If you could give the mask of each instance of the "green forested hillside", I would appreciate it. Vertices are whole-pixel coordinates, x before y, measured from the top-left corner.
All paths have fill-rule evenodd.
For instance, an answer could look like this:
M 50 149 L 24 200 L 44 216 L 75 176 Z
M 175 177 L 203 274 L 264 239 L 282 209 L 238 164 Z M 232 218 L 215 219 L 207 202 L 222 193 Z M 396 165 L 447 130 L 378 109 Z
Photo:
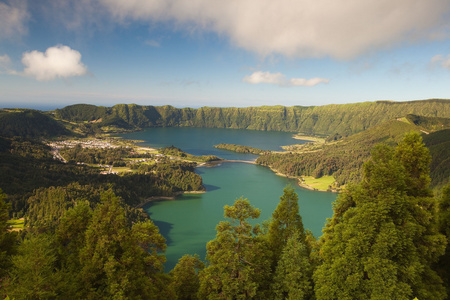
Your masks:
M 336 133 L 346 136 L 359 132 L 394 118 L 402 117 L 409 114 L 431 117 L 448 117 L 450 113 L 450 100 L 423 100 L 421 101 L 399 102 L 380 101 L 349 104 L 316 106 L 308 107 L 296 106 L 292 107 L 274 106 L 249 107 L 245 108 L 225 108 L 203 107 L 198 109 L 186 108 L 181 109 L 170 106 L 163 106 L 159 107 L 121 104 L 110 107 L 100 107 L 82 104 L 69 106 L 55 111 L 56 118 L 76 122 L 84 121 L 91 122 L 97 127 L 112 125 L 123 127 L 125 123 L 134 128 L 161 126 L 183 126 L 229 128 L 260 130 L 293 131 L 319 135 L 328 135 Z
M 448 128 L 450 128 L 450 119 L 448 115 L 445 117 L 429 117 L 410 114 L 408 114 L 405 119 L 409 122 L 413 124 L 421 127 L 426 130 L 431 131 L 435 131 L 442 130 Z
M 301 147 L 299 151 L 284 153 L 269 153 L 262 156 L 257 159 L 257 163 L 270 167 L 284 174 L 297 177 L 302 175 L 318 177 L 329 175 L 333 175 L 339 186 L 352 181 L 360 181 L 362 174 L 362 164 L 369 159 L 371 150 L 377 143 L 384 143 L 392 146 L 402 139 L 405 134 L 410 131 L 424 131 L 422 127 L 415 125 L 410 122 L 406 122 L 402 119 L 389 121 L 343 139 L 337 142 L 333 142 L 318 146 L 307 144 Z M 428 136 L 423 134 L 425 137 L 424 142 L 430 149 L 432 157 L 431 175 L 433 187 L 439 187 L 446 182 L 448 182 L 448 148 L 450 140 L 449 136 L 442 131 L 437 132 Z
M 440 188 L 447 183 L 450 179 L 450 129 L 446 129 L 431 133 L 423 136 L 424 144 L 429 148 L 432 159 L 430 165 L 430 175 L 433 184 Z
M 180 191 L 204 190 L 201 177 L 194 172 L 194 164 L 176 161 L 165 160 L 155 165 L 149 165 L 142 169 L 127 173 L 122 176 L 112 175 L 99 175 L 99 170 L 82 164 L 71 163 L 65 164 L 53 159 L 48 146 L 36 141 L 30 141 L 18 138 L 0 138 L 0 187 L 8 196 L 14 213 L 20 215 L 29 209 L 27 200 L 33 193 L 37 193 L 39 189 L 62 187 L 75 183 L 82 185 L 90 185 L 94 189 L 106 190 L 110 188 L 118 195 L 122 197 L 128 205 L 134 206 L 141 204 L 143 200 L 153 196 L 171 196 Z M 105 156 L 100 151 L 107 153 L 108 149 L 96 151 L 97 156 L 101 159 Z
M 63 126 L 52 118 L 40 111 L 27 109 L 13 109 L 15 110 L 0 109 L 0 136 L 18 136 L 26 138 L 51 137 L 53 136 L 68 135 L 69 131 Z

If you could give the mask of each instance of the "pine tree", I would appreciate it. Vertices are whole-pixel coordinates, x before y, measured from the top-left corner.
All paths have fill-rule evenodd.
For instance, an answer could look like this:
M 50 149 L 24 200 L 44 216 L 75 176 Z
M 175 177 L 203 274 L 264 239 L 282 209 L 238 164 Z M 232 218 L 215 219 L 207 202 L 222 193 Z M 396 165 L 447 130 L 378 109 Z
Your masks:
M 439 205 L 439 226 L 440 232 L 446 236 L 447 240 L 447 246 L 445 252 L 445 254 L 441 257 L 436 265 L 437 270 L 444 282 L 444 286 L 446 287 L 447 291 L 447 295 L 450 295 L 450 240 L 450 184 L 449 184 L 443 188 L 441 197 Z
M 231 221 L 221 221 L 216 228 L 217 232 L 216 238 L 207 244 L 207 259 L 209 262 L 208 266 L 200 273 L 200 284 L 199 297 L 203 299 L 215 299 L 219 298 L 226 299 L 248 299 L 256 297 L 263 289 L 267 282 L 267 278 L 270 271 L 270 263 L 268 259 L 268 250 L 261 236 L 261 230 L 258 224 L 254 226 L 249 223 L 248 219 L 255 219 L 259 217 L 260 211 L 252 206 L 246 199 L 241 198 L 236 200 L 233 206 L 225 206 L 225 217 L 231 219 Z
M 312 284 L 311 279 L 313 270 L 309 260 L 308 250 L 298 231 L 290 236 L 285 247 L 284 247 L 273 278 L 272 290 L 274 295 L 274 299 L 289 299 L 293 300 L 310 299 L 312 292 Z
M 172 281 L 170 288 L 176 293 L 176 298 L 182 300 L 197 299 L 197 294 L 200 286 L 198 272 L 204 268 L 204 263 L 199 259 L 198 255 L 193 256 L 185 255 L 179 259 L 178 263 L 170 273 Z
M 18 254 L 13 257 L 13 261 L 14 267 L 11 273 L 12 281 L 7 294 L 13 299 L 56 299 L 63 289 L 63 278 L 57 267 L 57 259 L 58 261 L 57 249 L 53 236 L 48 234 L 30 235 L 22 242 L 19 248 Z
M 430 267 L 443 252 L 445 245 L 445 237 L 437 232 L 435 202 L 428 189 L 427 165 L 428 153 L 418 134 L 409 133 L 395 150 L 386 146 L 375 147 L 371 160 L 365 165 L 363 182 L 359 185 L 351 187 L 342 195 L 340 195 L 334 208 L 335 215 L 326 229 L 322 240 L 321 257 L 323 263 L 314 273 L 316 297 L 320 299 L 411 299 L 415 297 L 422 299 L 445 299 L 445 293 L 440 278 Z
M 123 299 L 127 298 L 134 299 L 158 299 L 158 295 L 165 284 L 162 272 L 165 259 L 159 252 L 164 250 L 166 246 L 164 238 L 160 235 L 157 227 L 150 221 L 135 224 L 129 229 L 120 200 L 111 191 L 102 196 L 102 204 L 97 207 L 93 214 L 92 221 L 86 230 L 85 246 L 80 252 L 80 259 L 82 263 L 81 275 L 87 291 L 86 298 L 99 299 L 106 298 Z
M 0 188 L 0 281 L 5 276 L 6 276 L 9 269 L 12 265 L 11 260 L 11 256 L 16 253 L 17 249 L 16 244 L 17 234 L 14 232 L 9 232 L 9 227 L 7 222 L 9 219 L 9 210 L 11 209 L 11 205 L 5 202 L 6 196 Z M 0 289 L 2 284 L 0 282 Z
M 305 242 L 305 234 L 302 219 L 299 213 L 298 196 L 293 188 L 289 186 L 284 189 L 284 194 L 280 197 L 280 201 L 272 216 L 269 226 L 267 235 L 269 244 L 274 256 L 275 267 L 283 248 L 286 244 L 289 238 L 296 232 L 299 236 L 300 241 Z

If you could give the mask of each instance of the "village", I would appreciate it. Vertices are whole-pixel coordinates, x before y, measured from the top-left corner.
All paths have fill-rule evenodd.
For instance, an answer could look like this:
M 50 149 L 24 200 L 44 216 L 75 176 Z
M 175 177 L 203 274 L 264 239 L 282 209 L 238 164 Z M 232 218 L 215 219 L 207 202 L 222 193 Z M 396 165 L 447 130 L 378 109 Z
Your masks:
M 81 145 L 81 147 L 86 148 L 97 148 L 101 149 L 114 148 L 122 147 L 117 145 L 113 144 L 114 140 L 112 139 L 108 140 L 98 139 L 89 139 L 87 140 L 73 140 L 57 141 L 49 142 L 48 145 L 53 149 L 60 149 L 64 147 L 72 148 L 78 145 Z M 128 147 L 130 146 L 126 146 L 124 147 Z
M 62 161 L 64 164 L 69 162 L 61 155 L 60 150 L 64 148 L 68 148 L 72 149 L 79 146 L 83 148 L 98 149 L 106 150 L 109 149 L 116 149 L 122 147 L 129 149 L 132 148 L 131 155 L 136 155 L 141 154 L 146 157 L 132 159 L 127 157 L 128 166 L 124 166 L 118 167 L 111 164 L 97 164 L 94 166 L 103 170 L 99 174 L 105 175 L 114 174 L 116 175 L 122 172 L 132 172 L 133 170 L 132 165 L 143 163 L 148 164 L 158 163 L 166 155 L 159 153 L 157 149 L 145 147 L 132 147 L 136 144 L 129 142 L 119 141 L 116 139 L 85 139 L 81 140 L 75 140 L 53 141 L 47 143 L 47 145 L 51 147 L 51 151 L 54 160 Z M 91 165 L 81 161 L 77 161 L 77 165 Z M 176 158 L 169 155 L 168 159 L 172 160 Z

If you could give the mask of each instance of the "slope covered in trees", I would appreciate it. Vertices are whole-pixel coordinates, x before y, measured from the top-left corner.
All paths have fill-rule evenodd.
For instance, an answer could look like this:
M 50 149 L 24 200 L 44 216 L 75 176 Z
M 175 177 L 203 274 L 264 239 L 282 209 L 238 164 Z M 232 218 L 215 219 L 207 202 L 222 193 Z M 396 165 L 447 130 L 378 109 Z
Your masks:
M 259 210 L 242 198 L 224 207 L 226 219 L 218 224 L 216 238 L 207 244 L 207 261 L 205 265 L 197 256 L 184 256 L 169 274 L 163 272 L 165 242 L 154 223 L 149 219 L 137 220 L 125 211 L 123 201 L 110 190 L 92 194 L 83 192 L 79 187 L 68 192 L 75 205 L 61 210 L 61 218 L 49 221 L 53 226 L 37 223 L 18 235 L 7 231 L 6 223 L 8 206 L 4 201 L 5 196 L 0 192 L 0 228 L 1 280 L 0 293 L 16 299 L 113 299 L 308 299 L 327 300 L 350 299 L 405 299 L 446 300 L 449 280 L 448 271 L 449 205 L 450 185 L 445 188 L 440 198 L 434 197 L 429 188 L 428 164 L 432 160 L 418 133 L 410 133 L 394 148 L 384 144 L 376 146 L 369 161 L 365 164 L 362 182 L 350 187 L 335 202 L 333 218 L 329 219 L 323 235 L 318 241 L 304 230 L 298 204 L 298 198 L 291 187 L 286 187 L 271 218 L 262 226 L 250 221 L 259 217 Z M 92 206 L 87 198 L 95 198 L 96 204 Z M 60 197 L 56 192 L 50 198 Z
M 446 293 L 441 279 L 432 266 L 445 251 L 446 237 L 438 232 L 437 203 L 428 187 L 429 180 L 428 171 L 429 158 L 428 149 L 422 144 L 419 134 L 408 134 L 396 148 L 380 145 L 373 151 L 372 159 L 365 165 L 363 181 L 359 184 L 348 189 L 338 199 L 334 208 L 334 215 L 323 234 L 320 256 L 323 262 L 314 273 L 316 299 L 411 299 L 415 297 L 422 299 L 445 299 Z
M 45 193 L 41 191 L 50 188 L 66 187 L 71 184 L 89 185 L 93 189 L 105 190 L 112 188 L 115 193 L 123 198 L 128 205 L 136 206 L 149 197 L 158 196 L 172 196 L 179 191 L 196 191 L 204 189 L 200 175 L 194 172 L 194 164 L 185 162 L 165 160 L 153 165 L 145 165 L 133 172 L 128 172 L 122 176 L 112 175 L 100 175 L 98 170 L 86 165 L 79 165 L 74 162 L 66 164 L 53 160 L 49 147 L 39 142 L 26 140 L 18 138 L 0 138 L 0 187 L 9 197 L 14 213 L 21 215 L 33 206 L 29 207 L 28 198 L 40 194 L 42 198 Z M 107 159 L 105 155 L 110 150 L 93 151 L 101 158 Z M 39 217 L 52 213 L 44 209 L 40 209 Z M 71 201 L 69 197 L 64 197 L 65 201 Z
M 37 110 L 23 109 L 0 109 L 0 136 L 7 136 L 11 137 L 16 136 L 26 138 L 34 138 L 49 137 L 65 135 L 69 135 L 71 133 L 62 125 L 49 116 Z
M 446 129 L 432 133 L 423 136 L 424 141 L 425 145 L 429 148 L 432 159 L 430 165 L 430 175 L 433 185 L 436 185 L 439 189 L 443 187 L 448 181 L 450 177 L 450 129 Z
M 302 145 L 298 151 L 291 151 L 284 153 L 268 153 L 258 158 L 257 163 L 270 167 L 281 173 L 298 178 L 300 175 L 319 177 L 333 175 L 339 186 L 354 181 L 359 181 L 362 176 L 362 164 L 369 159 L 371 149 L 377 144 L 382 142 L 393 146 L 402 139 L 405 133 L 412 131 L 424 131 L 423 127 L 418 126 L 411 122 L 399 119 L 394 119 L 361 132 L 334 142 L 329 142 L 319 146 L 311 144 Z M 448 159 L 450 138 L 446 129 L 429 134 L 423 134 L 425 143 L 431 149 L 432 161 L 431 174 L 433 187 L 442 187 L 448 180 Z M 441 118 L 447 125 L 449 118 Z M 434 118 L 427 118 L 429 123 L 434 122 Z
M 171 106 L 163 106 L 159 107 L 121 104 L 110 107 L 103 107 L 81 104 L 69 106 L 54 111 L 56 118 L 69 121 L 79 122 L 84 121 L 91 122 L 89 126 L 99 128 L 113 124 L 120 127 L 126 124 L 132 128 L 184 126 L 199 127 L 230 128 L 259 130 L 292 131 L 320 135 L 330 135 L 336 133 L 346 136 L 362 131 L 391 119 L 400 117 L 410 114 L 432 117 L 446 117 L 450 115 L 450 100 L 425 100 L 421 101 L 401 102 L 380 101 L 349 104 L 316 106 L 308 107 L 296 106 L 292 107 L 270 106 L 239 108 L 225 108 L 203 107 L 198 109 L 186 108 L 179 109 Z

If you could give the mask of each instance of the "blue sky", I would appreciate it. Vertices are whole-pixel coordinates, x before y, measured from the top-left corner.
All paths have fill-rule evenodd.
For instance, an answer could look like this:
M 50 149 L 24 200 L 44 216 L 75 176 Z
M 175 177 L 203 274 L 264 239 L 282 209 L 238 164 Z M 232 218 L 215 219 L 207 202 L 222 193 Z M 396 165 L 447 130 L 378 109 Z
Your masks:
M 55 1 L 0 0 L 0 107 L 27 107 L 51 109 L 77 103 L 87 103 L 109 106 L 119 103 L 135 103 L 145 105 L 172 105 L 178 107 L 224 106 L 301 105 L 305 106 L 383 100 L 402 101 L 435 98 L 450 98 L 450 2 L 446 0 L 340 0 L 278 0 L 77 0 Z

